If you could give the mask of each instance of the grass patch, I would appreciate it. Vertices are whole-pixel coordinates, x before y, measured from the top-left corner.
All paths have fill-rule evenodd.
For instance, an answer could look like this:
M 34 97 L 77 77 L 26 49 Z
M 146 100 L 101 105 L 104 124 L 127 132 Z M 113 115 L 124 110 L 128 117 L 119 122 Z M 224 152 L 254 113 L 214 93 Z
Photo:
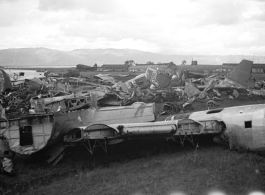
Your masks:
M 29 190 L 27 194 L 82 194 L 146 194 L 169 194 L 175 192 L 183 192 L 186 194 L 204 194 L 210 190 L 220 190 L 229 194 L 246 194 L 251 191 L 257 190 L 261 191 L 265 191 L 265 169 L 264 158 L 250 153 L 240 153 L 217 147 L 209 149 L 191 150 L 177 153 L 165 154 L 134 160 L 124 163 L 111 163 L 108 167 L 98 168 L 91 171 L 81 171 L 62 179 L 56 181 L 46 186 L 40 186 Z

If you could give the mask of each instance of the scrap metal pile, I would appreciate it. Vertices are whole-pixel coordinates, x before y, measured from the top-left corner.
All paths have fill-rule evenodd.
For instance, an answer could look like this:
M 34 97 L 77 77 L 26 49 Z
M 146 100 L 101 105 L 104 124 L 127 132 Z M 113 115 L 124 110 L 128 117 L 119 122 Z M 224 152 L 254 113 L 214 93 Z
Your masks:
M 26 116 L 29 114 L 43 113 L 66 112 L 86 108 L 90 108 L 92 103 L 94 107 L 117 106 L 121 106 L 130 105 L 135 102 L 146 102 L 165 103 L 165 110 L 169 109 L 173 111 L 183 112 L 184 109 L 195 101 L 205 102 L 208 108 L 213 107 L 217 105 L 216 101 L 223 100 L 227 98 L 234 99 L 238 97 L 239 93 L 250 94 L 250 92 L 260 95 L 260 90 L 250 91 L 248 86 L 244 85 L 237 77 L 232 77 L 232 83 L 226 81 L 230 78 L 224 78 L 223 76 L 215 75 L 199 79 L 187 78 L 186 73 L 178 70 L 178 66 L 170 64 L 167 68 L 161 68 L 158 66 L 152 66 L 148 67 L 145 73 L 141 74 L 130 80 L 125 82 L 116 82 L 111 76 L 102 74 L 98 75 L 93 79 L 79 78 L 70 77 L 66 78 L 47 77 L 41 80 L 37 78 L 27 80 L 23 83 L 15 87 L 11 90 L 5 90 L 1 96 L 2 105 L 7 118 L 15 118 L 19 116 Z M 262 86 L 263 83 L 258 82 L 255 86 Z M 91 101 L 93 96 L 95 100 Z
M 11 86 L 11 81 L 2 70 L 0 77 L 1 81 L 0 134 L 0 149 L 3 154 L 0 158 L 4 167 L 12 173 L 12 166 L 9 160 L 14 152 L 22 154 L 32 154 L 47 147 L 49 157 L 47 161 L 56 164 L 63 156 L 62 152 L 65 147 L 65 143 L 71 144 L 86 140 L 86 147 L 92 154 L 95 147 L 99 145 L 106 149 L 106 145 L 117 143 L 127 138 L 140 136 L 157 135 L 172 139 L 179 138 L 183 145 L 183 139 L 193 140 L 189 136 L 208 133 L 219 134 L 226 128 L 225 123 L 215 119 L 208 120 L 201 118 L 197 115 L 181 115 L 196 101 L 205 103 L 208 109 L 216 106 L 217 102 L 227 98 L 232 99 L 238 98 L 239 94 L 251 94 L 264 95 L 263 90 L 256 90 L 254 84 L 244 78 L 249 78 L 252 62 L 243 60 L 235 70 L 228 76 L 213 75 L 199 79 L 188 78 L 186 73 L 178 70 L 178 66 L 170 64 L 166 69 L 155 66 L 148 67 L 145 73 L 125 82 L 118 82 L 108 75 L 97 75 L 94 79 L 69 77 L 61 78 L 47 76 L 41 79 L 37 78 L 29 79 L 15 86 Z M 163 110 L 160 114 L 181 114 L 170 118 L 170 121 L 156 122 L 156 113 L 154 103 L 163 103 Z M 258 82 L 255 86 L 263 89 L 263 82 Z M 222 109 L 211 113 L 221 113 Z M 205 117 L 209 116 L 207 111 Z

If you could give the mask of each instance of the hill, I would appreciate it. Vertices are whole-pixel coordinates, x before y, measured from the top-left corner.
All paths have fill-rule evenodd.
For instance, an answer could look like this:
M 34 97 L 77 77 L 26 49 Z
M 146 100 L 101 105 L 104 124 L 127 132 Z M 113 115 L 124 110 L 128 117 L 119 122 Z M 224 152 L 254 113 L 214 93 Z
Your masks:
M 137 63 L 146 63 L 147 61 L 151 61 L 155 63 L 162 62 L 173 62 L 176 64 L 181 64 L 182 60 L 186 60 L 189 65 L 192 59 L 198 61 L 198 64 L 211 64 L 234 63 L 239 63 L 242 59 L 246 59 L 254 61 L 256 63 L 265 63 L 265 57 L 259 56 L 254 56 L 232 55 L 226 56 L 216 55 L 212 56 L 204 55 L 197 56 L 189 55 L 169 55 L 142 51 L 129 49 L 77 49 L 70 51 L 64 51 L 56 50 L 45 48 L 18 48 L 14 49 L 6 49 L 0 50 L 0 66 L 10 67 L 15 66 L 60 66 L 66 66 L 71 65 L 75 66 L 77 64 L 94 65 L 96 62 L 98 65 L 107 64 L 123 64 L 127 60 L 133 60 Z

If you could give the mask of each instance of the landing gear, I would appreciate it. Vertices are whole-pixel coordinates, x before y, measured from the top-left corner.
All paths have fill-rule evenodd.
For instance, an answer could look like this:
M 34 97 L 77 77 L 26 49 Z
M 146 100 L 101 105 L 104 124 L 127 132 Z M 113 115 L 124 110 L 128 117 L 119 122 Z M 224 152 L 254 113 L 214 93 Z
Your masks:
M 184 146 L 184 142 L 187 140 L 188 141 L 193 145 L 195 145 L 194 142 L 193 134 L 192 133 L 190 134 L 184 133 L 186 134 L 182 135 L 174 136 L 172 139 L 174 142 L 179 143 L 183 146 Z
M 108 153 L 107 147 L 108 143 L 107 145 L 107 139 L 102 140 L 98 139 L 94 140 L 88 140 L 90 139 L 83 141 L 82 143 L 91 155 L 94 153 L 95 149 L 95 148 L 99 147 L 103 149 L 106 152 L 104 153 Z

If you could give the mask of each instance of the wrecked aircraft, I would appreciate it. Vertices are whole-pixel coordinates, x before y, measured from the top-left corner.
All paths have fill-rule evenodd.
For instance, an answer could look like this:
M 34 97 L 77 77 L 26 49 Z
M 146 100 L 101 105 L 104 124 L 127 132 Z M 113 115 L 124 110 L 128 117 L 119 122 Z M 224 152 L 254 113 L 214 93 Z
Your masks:
M 138 103 L 128 107 L 119 107 L 83 110 L 66 113 L 55 113 L 52 115 L 36 115 L 24 118 L 0 121 L 1 128 L 0 132 L 8 141 L 9 148 L 14 152 L 22 154 L 31 154 L 46 148 L 50 148 L 51 153 L 48 162 L 58 161 L 58 157 L 64 149 L 66 145 L 84 141 L 84 143 L 91 154 L 93 153 L 96 144 L 106 150 L 107 145 L 118 143 L 129 138 L 150 137 L 161 137 L 178 141 L 183 144 L 186 139 L 193 143 L 193 137 L 199 135 L 210 135 L 218 136 L 223 135 L 228 138 L 230 148 L 237 148 L 241 147 L 250 150 L 260 150 L 265 149 L 265 133 L 263 129 L 264 123 L 265 105 L 255 105 L 235 107 L 175 115 L 168 117 L 166 121 L 146 122 L 147 121 L 155 121 L 154 108 L 154 104 Z
M 265 132 L 264 127 L 265 121 L 264 117 L 265 111 L 265 104 L 258 104 L 256 105 L 250 105 L 234 107 L 216 109 L 204 111 L 190 113 L 181 115 L 173 115 L 168 117 L 167 120 L 176 120 L 181 118 L 185 118 L 200 122 L 205 124 L 205 126 L 211 127 L 216 125 L 216 123 L 222 124 L 224 129 L 222 133 L 227 139 L 228 142 L 231 149 L 237 148 L 243 148 L 247 150 L 253 150 L 251 151 L 261 150 L 265 150 Z
M 0 134 L 7 139 L 10 150 L 14 152 L 22 154 L 32 154 L 41 150 L 49 147 L 51 152 L 48 162 L 52 162 L 63 151 L 64 147 L 62 142 L 63 136 L 67 135 L 69 132 L 84 128 L 86 126 L 96 123 L 106 124 L 136 122 L 155 121 L 154 108 L 154 104 L 135 103 L 134 105 L 123 107 L 117 107 L 94 109 L 89 109 L 76 111 L 65 113 L 60 112 L 51 114 L 36 114 L 25 117 L 10 119 L 0 120 Z
M 162 121 L 142 123 L 130 123 L 124 124 L 120 123 L 109 125 L 105 125 L 100 123 L 91 125 L 81 129 L 79 133 L 79 141 L 83 140 L 87 141 L 95 139 L 100 140 L 112 139 L 111 140 L 117 139 L 121 141 L 127 138 L 131 139 L 144 136 L 145 137 L 155 137 L 157 136 L 180 141 L 183 145 L 185 140 L 193 141 L 193 137 L 197 135 L 212 135 L 217 138 L 222 137 L 223 141 L 227 141 L 231 149 L 237 149 L 242 148 L 248 150 L 256 151 L 265 149 L 265 138 L 264 123 L 265 105 L 261 104 L 262 105 L 251 105 L 218 109 L 205 111 L 181 114 L 169 116 L 166 121 Z M 66 135 L 64 141 L 69 143 L 77 141 L 73 133 L 72 135 Z

